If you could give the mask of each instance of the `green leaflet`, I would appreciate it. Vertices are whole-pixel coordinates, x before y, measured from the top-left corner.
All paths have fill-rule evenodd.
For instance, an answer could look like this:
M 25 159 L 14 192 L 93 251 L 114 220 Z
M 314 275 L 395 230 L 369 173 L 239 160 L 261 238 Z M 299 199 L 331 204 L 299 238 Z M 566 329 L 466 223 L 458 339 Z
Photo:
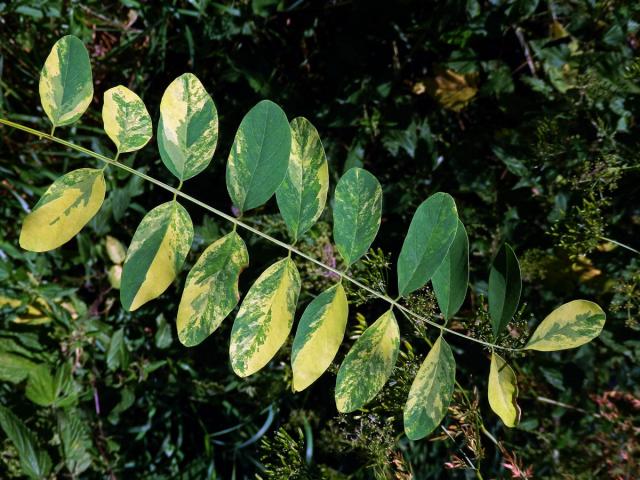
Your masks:
M 454 389 L 456 367 L 452 352 L 446 341 L 440 336 L 433 346 L 419 370 L 411 387 L 408 398 L 404 408 L 404 427 L 407 437 L 412 440 L 418 440 L 425 437 L 435 430 L 441 422 L 446 414 Z
M 326 157 L 318 132 L 315 128 L 306 118 L 298 117 L 291 121 L 291 150 L 287 172 L 284 180 L 276 191 L 276 197 L 279 209 L 294 242 L 314 224 L 321 214 L 325 205 L 329 183 L 328 168 Z
M 511 367 L 496 353 L 492 353 L 489 379 L 488 386 L 488 398 L 491 408 L 502 420 L 507 427 L 514 427 L 518 424 L 521 412 L 517 402 L 518 389 L 516 376 Z
M 42 252 L 54 249 L 62 245 L 71 239 L 90 221 L 100 208 L 104 200 L 106 188 L 103 171 L 99 169 L 81 168 L 68 173 L 57 179 L 47 190 L 29 214 L 24 219 L 19 241 L 22 248 L 29 251 Z
M 118 153 L 132 152 L 140 149 L 146 145 L 152 136 L 152 123 L 151 118 L 142 100 L 134 92 L 123 86 L 119 85 L 108 90 L 104 94 L 104 101 L 102 115 L 105 132 L 116 146 Z
M 227 188 L 232 201 L 241 213 L 262 205 L 267 202 L 282 182 L 287 172 L 291 148 L 291 130 L 286 115 L 279 106 L 269 100 L 263 100 L 254 106 L 244 117 L 239 127 L 229 156 L 226 173 Z
M 17 450 L 20 460 L 20 465 L 24 474 L 33 479 L 41 480 L 48 477 L 52 464 L 50 457 L 46 451 L 40 448 L 36 441 L 36 438 L 26 425 L 7 408 L 0 404 L 0 426 Z
M 181 181 L 189 179 L 201 172 L 207 167 L 211 160 L 216 147 L 218 136 L 218 118 L 215 104 L 197 77 L 190 73 L 185 73 L 173 81 L 166 89 L 161 100 L 157 139 L 159 151 L 163 162 L 169 170 L 173 174 Z
M 490 273 L 488 297 L 489 311 L 492 323 L 492 328 L 496 339 L 510 321 L 516 312 L 518 305 L 522 286 L 519 263 L 515 254 L 512 249 L 508 244 L 504 244 L 500 249 L 493 262 Z
M 453 242 L 442 263 L 433 275 L 432 282 L 433 287 L 440 309 L 447 320 L 457 313 L 465 300 L 469 279 L 469 243 L 466 231 L 462 222 L 458 219 L 458 224 L 455 236 Z
M 389 310 L 371 325 L 365 331 L 356 341 L 344 360 L 337 375 L 335 395 L 337 410 L 346 414 L 362 407 L 374 398 L 390 377 L 396 362 L 399 349 L 400 335 L 399 329 L 393 312 Z
M 430 280 L 441 264 L 454 240 L 458 224 L 457 209 L 453 198 L 448 194 L 439 192 L 432 195 L 419 206 L 412 219 L 398 259 L 398 288 L 400 296 L 405 296 L 422 287 L 426 282 Z
M 82 41 L 75 36 L 67 35 L 56 42 L 46 60 L 40 75 L 39 92 L 43 108 L 54 127 L 71 124 L 80 118 L 91 102 L 93 95 L 93 90 L 91 66 L 88 53 Z
M 136 230 L 128 250 L 122 273 L 120 295 L 121 302 L 127 310 L 134 311 L 145 303 L 161 295 L 173 281 L 178 273 L 191 246 L 193 238 L 193 226 L 188 213 L 178 202 L 172 201 L 160 205 L 146 214 Z
M 347 264 L 351 265 L 367 252 L 377 234 L 381 220 L 382 198 L 382 189 L 377 179 L 371 173 L 361 168 L 355 167 L 348 170 L 340 179 L 335 190 L 335 202 L 333 215 L 334 221 L 333 234 L 337 249 Z
M 548 351 L 553 351 L 574 348 L 589 342 L 600 334 L 605 324 L 606 316 L 603 310 L 595 303 L 584 300 L 574 300 L 559 307 L 546 317 L 536 329 L 524 348 L 529 350 Z
M 240 273 L 249 265 L 249 258 L 245 243 L 237 233 L 232 232 L 214 242 L 204 251 L 188 274 L 177 315 L 177 326 L 178 336 L 182 344 L 186 346 L 194 346 L 200 343 L 216 330 L 222 322 L 236 306 L 239 300 L 238 283 Z
M 319 295 L 307 306 L 299 322 L 293 344 L 291 357 L 293 374 L 293 391 L 301 391 L 305 389 L 321 376 L 331 363 L 336 354 L 343 339 L 348 315 L 348 303 L 342 284 L 336 284 Z
M 301 284 L 299 274 L 294 262 L 289 257 L 277 262 L 265 270 L 254 283 L 245 297 L 234 322 L 231 335 L 230 350 L 231 365 L 235 373 L 242 377 L 249 376 L 264 367 L 275 355 L 286 340 L 292 327 Z

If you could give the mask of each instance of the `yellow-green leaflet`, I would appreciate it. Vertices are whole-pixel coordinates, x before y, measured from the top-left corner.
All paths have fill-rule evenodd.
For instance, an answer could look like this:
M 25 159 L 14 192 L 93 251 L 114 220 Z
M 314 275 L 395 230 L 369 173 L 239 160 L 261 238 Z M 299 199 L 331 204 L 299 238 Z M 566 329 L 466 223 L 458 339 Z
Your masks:
M 317 130 L 306 118 L 298 117 L 291 121 L 291 150 L 287 172 L 285 178 L 276 191 L 276 197 L 279 209 L 294 242 L 315 223 L 321 214 L 325 206 L 329 183 L 328 167 L 325 153 Z
M 122 273 L 120 295 L 121 302 L 127 310 L 134 311 L 145 303 L 161 295 L 173 281 L 178 273 L 191 246 L 193 238 L 193 226 L 188 213 L 178 202 L 172 201 L 160 205 L 146 214 L 136 230 L 128 250 Z
M 226 178 L 227 189 L 233 203 L 242 213 L 262 205 L 270 199 L 282 182 L 287 172 L 291 147 L 291 129 L 285 113 L 279 106 L 267 99 L 256 104 L 243 118 L 236 134 L 227 163 Z
M 411 387 L 407 401 L 404 408 L 404 429 L 408 438 L 412 440 L 418 440 L 425 437 L 435 430 L 446 414 L 453 393 L 455 380 L 455 361 L 450 348 L 446 341 L 440 336 L 433 346 L 423 363 L 416 376 Z
M 188 274 L 177 315 L 177 330 L 180 341 L 186 346 L 193 346 L 199 344 L 218 328 L 222 322 L 236 306 L 239 300 L 238 284 L 239 274 L 249 265 L 249 258 L 245 243 L 237 233 L 232 232 L 211 244 L 202 254 Z
M 371 325 L 365 331 L 356 341 L 344 360 L 338 373 L 336 381 L 335 400 L 338 411 L 345 413 L 353 411 L 363 406 L 374 398 L 390 377 L 396 362 L 399 349 L 400 335 L 398 325 L 393 313 L 390 309 Z
M 488 398 L 491 408 L 502 420 L 507 427 L 514 427 L 518 424 L 521 412 L 519 407 L 516 402 L 518 393 L 517 380 L 514 372 L 510 366 L 496 353 L 492 353 L 489 379 L 488 386 Z
M 204 170 L 210 162 L 216 147 L 218 136 L 218 116 L 214 102 L 198 78 L 190 73 L 185 73 L 176 79 L 168 86 L 163 95 L 160 106 L 160 116 L 157 139 L 159 151 L 163 162 L 166 166 L 179 180 L 183 181 L 193 177 Z
M 104 94 L 104 101 L 102 115 L 105 132 L 115 144 L 119 153 L 131 152 L 140 149 L 145 146 L 152 136 L 152 123 L 151 118 L 141 98 L 126 87 L 120 85 L 107 90 Z
M 293 343 L 292 351 L 293 391 L 300 391 L 305 389 L 321 376 L 331 363 L 336 354 L 343 339 L 348 315 L 348 305 L 345 293 L 341 284 L 337 284 L 316 297 L 307 307 L 299 323 Z
M 599 336 L 604 326 L 606 318 L 604 311 L 595 303 L 584 300 L 574 300 L 559 307 L 546 317 L 536 329 L 524 348 L 532 350 L 545 351 L 553 351 L 574 348 L 585 344 Z
M 93 97 L 92 72 L 88 53 L 82 41 L 75 36 L 67 35 L 56 42 L 46 60 L 40 76 L 39 90 L 42 106 L 54 127 L 71 124 L 80 118 L 89 105 Z
M 241 377 L 249 376 L 264 367 L 274 356 L 286 340 L 292 327 L 301 284 L 299 274 L 294 262 L 289 257 L 277 262 L 265 270 L 253 284 L 243 301 L 232 328 L 230 347 L 230 360 L 234 372 Z
M 338 252 L 349 266 L 355 262 L 368 251 L 377 234 L 381 221 L 382 199 L 382 189 L 379 182 L 370 172 L 358 167 L 352 167 L 339 180 L 335 190 L 335 198 L 333 216 L 334 223 L 333 234 Z
M 37 252 L 49 251 L 62 245 L 74 237 L 91 219 L 99 210 L 104 200 L 106 188 L 103 171 L 99 169 L 82 168 L 68 173 L 57 179 L 47 190 L 35 206 L 32 212 L 25 217 L 20 236 L 20 246 L 26 250 Z

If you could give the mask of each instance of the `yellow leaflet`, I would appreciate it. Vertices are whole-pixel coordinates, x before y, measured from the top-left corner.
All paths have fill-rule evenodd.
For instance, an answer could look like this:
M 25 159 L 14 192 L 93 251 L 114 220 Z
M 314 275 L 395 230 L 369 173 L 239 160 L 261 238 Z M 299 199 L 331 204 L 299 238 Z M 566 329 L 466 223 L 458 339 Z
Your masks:
M 519 421 L 521 412 L 519 407 L 516 402 L 518 393 L 517 380 L 514 371 L 497 353 L 492 353 L 488 390 L 488 395 L 489 403 L 492 409 L 502 420 L 507 427 L 515 427 Z
M 141 98 L 126 87 L 120 85 L 107 90 L 104 94 L 104 101 L 102 113 L 105 132 L 115 144 L 119 153 L 131 152 L 143 148 L 152 136 L 152 125 L 150 116 Z
M 128 251 L 122 273 L 120 293 L 122 303 L 129 311 L 133 311 L 149 301 L 161 295 L 173 281 L 182 265 L 191 245 L 193 238 L 193 228 L 191 220 L 186 210 L 176 200 L 161 205 L 150 211 L 143 219 L 135 233 Z
M 49 251 L 62 245 L 74 237 L 91 219 L 99 210 L 104 200 L 106 187 L 102 170 L 85 168 L 70 172 L 56 180 L 48 189 L 34 208 L 32 212 L 25 217 L 20 236 L 20 246 L 26 250 L 37 252 Z
M 292 259 L 286 258 L 277 262 L 262 273 L 251 288 L 244 300 L 234 323 L 231 336 L 230 353 L 231 363 L 235 373 L 242 377 L 253 374 L 265 366 L 278 351 L 287 338 L 292 326 L 300 288 L 300 276 Z
M 574 300 L 559 307 L 547 316 L 536 329 L 524 348 L 541 351 L 552 351 L 575 348 L 591 341 L 600 334 L 605 324 L 606 316 L 603 310 L 595 303 L 584 300 Z
M 348 315 L 348 303 L 342 284 L 337 284 L 318 296 L 309 304 L 300 321 L 294 341 L 292 352 L 293 386 L 294 391 L 300 391 L 305 389 L 321 376 L 329 366 L 336 354 L 343 339 Z
M 67 35 L 56 42 L 45 62 L 40 76 L 39 91 L 43 108 L 54 126 L 66 125 L 74 122 L 82 115 L 89 105 L 93 97 L 93 91 L 91 67 L 87 50 L 81 40 L 74 36 Z

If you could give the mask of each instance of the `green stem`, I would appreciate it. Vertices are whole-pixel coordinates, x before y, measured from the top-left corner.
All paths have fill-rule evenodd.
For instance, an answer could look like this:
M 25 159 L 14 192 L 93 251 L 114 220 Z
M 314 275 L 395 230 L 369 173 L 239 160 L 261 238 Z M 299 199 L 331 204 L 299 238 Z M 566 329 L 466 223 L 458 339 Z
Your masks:
M 627 245 L 612 239 L 602 236 L 601 235 L 600 239 L 607 241 L 621 247 L 626 249 L 637 254 L 640 254 L 640 251 L 637 250 Z
M 270 242 L 275 244 L 304 259 L 332 273 L 364 290 L 410 316 L 444 332 L 490 347 L 503 350 L 514 351 L 520 350 L 495 345 L 450 329 L 412 311 L 402 305 L 396 300 L 367 286 L 346 274 L 304 253 L 295 247 L 273 237 L 195 198 L 182 192 L 178 189 L 164 183 L 131 167 L 88 149 L 54 136 L 9 120 L 0 118 L 0 123 L 42 138 L 45 138 L 124 170 L 160 187 L 174 194 L 174 198 L 179 197 L 201 207 L 218 216 Z

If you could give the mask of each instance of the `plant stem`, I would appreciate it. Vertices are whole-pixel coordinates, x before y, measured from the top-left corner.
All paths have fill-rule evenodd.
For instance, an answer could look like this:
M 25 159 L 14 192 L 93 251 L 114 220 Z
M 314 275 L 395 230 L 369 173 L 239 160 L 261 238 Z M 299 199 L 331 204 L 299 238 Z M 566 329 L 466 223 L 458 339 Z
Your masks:
M 640 251 L 637 250 L 627 245 L 612 239 L 602 236 L 601 235 L 600 239 L 604 240 L 626 249 L 637 254 L 640 254 Z
M 218 216 L 258 236 L 263 238 L 332 273 L 375 296 L 408 315 L 444 332 L 493 348 L 510 351 L 516 351 L 520 350 L 492 344 L 450 329 L 416 313 L 410 310 L 388 296 L 369 287 L 352 277 L 304 253 L 295 247 L 254 228 L 238 219 L 215 208 L 181 191 L 131 167 L 76 144 L 12 121 L 0 117 L 0 123 L 11 127 L 52 141 L 122 169 L 162 188 L 173 194 L 174 198 L 179 197 L 201 207 Z

